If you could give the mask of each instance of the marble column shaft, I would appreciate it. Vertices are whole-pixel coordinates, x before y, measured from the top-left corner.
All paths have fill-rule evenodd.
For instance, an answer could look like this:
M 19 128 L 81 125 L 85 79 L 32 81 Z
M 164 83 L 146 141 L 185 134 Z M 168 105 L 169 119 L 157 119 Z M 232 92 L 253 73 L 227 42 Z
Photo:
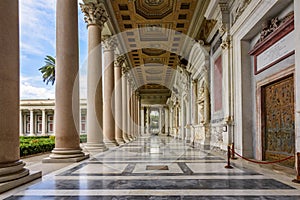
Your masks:
M 151 108 L 147 107 L 146 116 L 147 120 L 146 121 L 146 130 L 147 128 L 146 133 L 149 134 L 150 132 L 150 109 Z
M 56 45 L 56 72 L 55 109 L 55 147 L 50 156 L 51 159 L 70 159 L 68 158 L 84 159 L 85 156 L 80 147 L 79 132 L 79 67 L 78 34 L 78 8 L 77 1 L 69 0 L 57 0 L 57 4 Z
M 135 115 L 135 123 L 136 137 L 139 135 L 138 126 L 138 98 L 136 94 L 135 96 L 135 113 L 134 111 Z
M 104 83 L 103 104 L 103 124 L 104 142 L 106 145 L 110 145 L 114 146 L 118 145 L 115 138 L 115 130 L 114 109 L 114 100 L 113 96 L 114 86 L 114 52 L 116 45 L 116 44 L 112 37 L 108 38 L 103 39 L 103 46 L 104 52 L 103 50 L 104 62 Z
M 145 115 L 144 110 L 145 112 L 144 107 L 141 107 L 140 113 L 141 117 L 141 134 L 144 134 L 145 132 Z
M 1 138 L 0 143 L 0 183 L 5 182 L 27 176 L 30 172 L 26 169 L 22 167 L 26 164 L 20 161 L 19 136 L 19 80 L 20 73 L 19 68 L 19 17 L 18 13 L 19 9 L 18 4 L 18 0 L 1 0 L 0 3 L 0 46 L 1 46 L 0 51 L 1 60 L 0 65 L 0 135 Z M 2 190 L 1 185 L 0 190 Z
M 138 135 L 138 123 L 137 119 L 138 121 L 138 117 L 137 106 L 138 108 L 137 101 L 137 97 L 135 93 L 134 96 L 134 105 L 133 110 L 134 108 L 133 112 L 134 116 L 134 125 L 135 135 L 136 139 Z
M 104 9 L 98 4 L 90 3 L 85 4 L 80 4 L 81 9 L 85 16 L 85 20 L 88 26 L 88 59 L 87 82 L 87 143 L 85 147 L 90 150 L 103 151 L 107 150 L 107 148 L 104 144 L 103 139 L 103 102 L 102 79 L 102 56 L 101 35 L 104 24 L 109 19 Z M 96 7 L 98 8 L 96 11 Z
M 128 107 L 127 90 L 127 80 L 125 76 L 125 74 L 123 74 L 122 79 L 122 120 L 123 138 L 125 142 L 129 142 L 128 133 L 128 127 L 127 129 L 128 123 L 127 124 L 128 117 L 128 110 L 127 112 Z
M 167 106 L 164 110 L 165 110 L 165 133 L 168 134 L 169 126 L 169 110 Z
M 159 111 L 159 133 L 162 133 L 162 109 L 160 106 Z
M 128 122 L 127 120 L 128 126 L 127 126 L 128 128 L 128 135 L 130 140 L 133 140 L 133 136 L 132 123 L 131 115 L 132 113 L 131 108 L 132 104 L 131 93 L 131 87 L 130 82 L 128 79 L 127 90 L 128 108 L 127 106 L 128 110 L 127 111 L 128 115 L 128 119 L 127 117 Z
M 131 87 L 131 93 L 130 91 L 131 96 L 130 101 L 130 122 L 131 130 L 131 134 L 134 140 L 135 138 L 135 131 L 134 122 L 135 124 L 134 119 L 134 97 L 133 90 Z
M 123 96 L 122 86 L 122 82 L 121 77 L 122 79 L 121 68 L 124 61 L 119 59 L 123 59 L 124 58 L 120 57 L 118 58 L 118 62 L 115 63 L 114 69 L 115 91 L 114 89 L 115 105 L 115 132 L 116 140 L 118 144 L 124 144 L 125 142 L 123 138 L 122 123 L 122 98 L 124 95 Z

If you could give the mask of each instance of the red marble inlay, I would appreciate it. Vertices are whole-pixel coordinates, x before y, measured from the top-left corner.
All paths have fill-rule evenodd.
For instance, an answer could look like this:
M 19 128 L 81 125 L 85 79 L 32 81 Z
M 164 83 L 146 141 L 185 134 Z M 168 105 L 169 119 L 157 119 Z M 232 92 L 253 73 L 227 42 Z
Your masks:
M 215 112 L 221 110 L 222 108 L 222 57 L 220 56 L 215 60 L 214 71 L 214 110 Z

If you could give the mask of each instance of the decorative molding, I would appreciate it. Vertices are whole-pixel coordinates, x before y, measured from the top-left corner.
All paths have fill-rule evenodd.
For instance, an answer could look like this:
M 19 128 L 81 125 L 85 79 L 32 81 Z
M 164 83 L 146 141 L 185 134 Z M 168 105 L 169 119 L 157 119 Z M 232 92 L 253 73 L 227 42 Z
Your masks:
M 90 3 L 83 3 L 85 4 L 80 3 L 80 8 L 84 15 L 84 19 L 85 21 L 88 25 L 97 25 L 101 28 L 103 28 L 104 25 L 106 21 L 107 22 L 109 17 L 107 13 L 102 4 L 98 3 L 88 2 Z
M 281 20 L 278 19 L 278 17 L 276 17 L 267 22 L 263 24 L 262 31 L 260 33 L 260 38 L 256 45 L 255 46 L 262 42 L 270 35 L 282 26 L 283 26 L 289 22 L 290 21 L 294 19 L 294 12 L 291 12 L 285 17 Z
M 294 54 L 295 52 L 293 49 L 288 53 L 279 57 L 277 59 L 270 63 L 266 66 L 261 67 L 261 69 L 258 68 L 257 61 L 257 57 L 269 48 L 271 47 L 290 33 L 294 30 L 294 17 L 293 13 L 289 14 L 289 15 L 279 22 L 278 21 L 278 17 L 276 20 L 275 18 L 270 21 L 274 21 L 272 26 L 272 22 L 268 29 L 273 31 L 269 33 L 265 36 L 261 37 L 254 47 L 249 53 L 249 54 L 254 56 L 254 65 L 255 75 L 271 67 L 281 61 Z M 276 23 L 280 23 L 279 25 Z M 267 31 L 267 29 L 264 30 Z
M 218 26 L 219 34 L 222 35 L 227 31 L 226 25 L 221 21 L 218 21 Z
M 245 10 L 252 0 L 239 0 L 237 4 L 237 6 L 233 13 L 232 14 L 232 26 L 242 14 Z
M 228 49 L 231 47 L 231 38 L 228 34 L 225 38 L 224 40 L 223 38 L 221 45 L 220 45 L 223 50 Z

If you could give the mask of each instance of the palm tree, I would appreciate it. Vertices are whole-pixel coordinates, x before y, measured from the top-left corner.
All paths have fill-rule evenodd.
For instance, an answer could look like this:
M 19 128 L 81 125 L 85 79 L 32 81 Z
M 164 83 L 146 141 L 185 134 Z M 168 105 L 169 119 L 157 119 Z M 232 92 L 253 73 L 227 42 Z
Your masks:
M 54 58 L 51 56 L 47 55 L 45 58 L 45 65 L 40 68 L 39 67 L 39 71 L 42 73 L 43 81 L 48 85 L 49 81 L 53 85 L 55 81 L 55 58 Z

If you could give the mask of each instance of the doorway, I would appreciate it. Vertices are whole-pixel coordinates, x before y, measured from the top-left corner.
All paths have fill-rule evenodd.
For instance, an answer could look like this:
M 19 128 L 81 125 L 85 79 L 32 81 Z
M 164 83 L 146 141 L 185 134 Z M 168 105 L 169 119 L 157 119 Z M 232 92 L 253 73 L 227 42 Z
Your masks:
M 263 135 L 262 139 L 263 151 L 263 160 L 270 161 L 279 160 L 294 155 L 295 151 L 295 128 L 294 93 L 294 76 L 288 76 L 264 86 L 262 89 L 262 116 L 263 122 L 262 131 Z M 295 161 L 294 159 L 290 159 L 278 164 L 293 168 Z

